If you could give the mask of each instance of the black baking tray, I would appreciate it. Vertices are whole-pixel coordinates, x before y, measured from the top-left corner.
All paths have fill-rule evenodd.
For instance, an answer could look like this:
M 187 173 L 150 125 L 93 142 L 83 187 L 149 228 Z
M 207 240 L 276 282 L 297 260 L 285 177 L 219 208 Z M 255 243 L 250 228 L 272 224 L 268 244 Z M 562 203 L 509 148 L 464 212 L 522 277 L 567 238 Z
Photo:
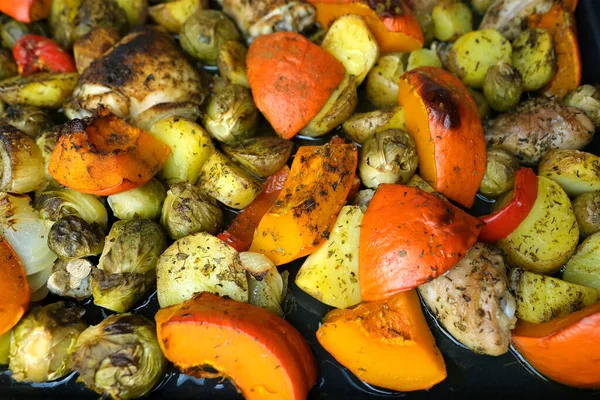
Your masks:
M 496 398 L 505 397 L 562 398 L 600 398 L 600 391 L 574 389 L 546 380 L 535 373 L 512 352 L 499 357 L 478 355 L 456 343 L 449 335 L 439 328 L 436 321 L 426 313 L 430 326 L 446 362 L 448 374 L 447 380 L 427 391 L 400 393 L 374 387 L 362 382 L 334 360 L 317 342 L 315 334 L 322 318 L 330 308 L 301 291 L 293 282 L 302 261 L 298 261 L 287 266 L 290 273 L 290 289 L 284 305 L 287 320 L 298 329 L 309 342 L 318 360 L 319 376 L 316 384 L 309 394 L 309 399 L 327 398 L 334 399 L 408 398 L 412 399 L 429 398 L 460 398 L 485 396 Z M 150 399 L 198 399 L 202 398 L 219 399 L 243 399 L 229 382 L 215 379 L 197 379 L 179 373 L 171 366 L 163 382 L 146 397 Z M 76 382 L 76 375 L 72 374 L 58 381 L 40 384 L 20 384 L 10 379 L 10 372 L 0 367 L 0 399 L 97 399 L 98 395 L 88 390 L 81 384 Z M 581 0 L 576 13 L 579 40 L 583 65 L 583 82 L 588 83 L 600 83 L 600 0 Z M 152 294 L 135 308 L 132 312 L 145 315 L 152 319 L 158 307 L 156 295 Z M 88 303 L 82 305 L 87 309 L 86 320 L 91 324 L 96 324 L 106 317 L 106 312 Z M 589 150 L 600 155 L 600 142 L 596 139 Z M 48 301 L 59 300 L 51 297 Z

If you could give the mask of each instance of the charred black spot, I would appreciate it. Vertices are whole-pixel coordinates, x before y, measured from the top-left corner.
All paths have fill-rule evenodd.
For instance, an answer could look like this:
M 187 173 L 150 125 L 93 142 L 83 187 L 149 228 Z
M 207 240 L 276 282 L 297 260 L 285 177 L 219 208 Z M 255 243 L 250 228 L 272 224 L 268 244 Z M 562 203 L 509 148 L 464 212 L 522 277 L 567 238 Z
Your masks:
M 122 353 L 117 353 L 109 355 L 109 357 L 110 361 L 113 366 L 120 367 L 126 367 L 135 363 L 133 359 L 127 355 Z
M 129 334 L 134 332 L 135 328 L 142 325 L 143 326 L 147 325 L 146 321 L 143 317 L 136 315 L 127 315 L 120 317 L 117 321 L 110 325 L 106 326 L 103 330 L 104 333 L 112 335 L 116 335 Z
M 459 104 L 450 90 L 435 83 L 428 77 L 423 75 L 422 85 L 420 93 L 424 103 L 437 123 L 443 125 L 445 129 L 460 129 L 461 123 Z

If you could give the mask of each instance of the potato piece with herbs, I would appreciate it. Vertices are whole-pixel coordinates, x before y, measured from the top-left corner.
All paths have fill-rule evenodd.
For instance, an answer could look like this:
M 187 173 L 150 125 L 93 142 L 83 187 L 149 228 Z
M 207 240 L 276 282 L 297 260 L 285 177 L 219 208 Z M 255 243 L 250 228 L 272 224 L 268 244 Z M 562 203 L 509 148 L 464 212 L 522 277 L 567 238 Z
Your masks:
M 199 10 L 208 8 L 208 0 L 175 0 L 166 2 L 151 7 L 147 10 L 151 19 L 171 33 L 179 34 L 183 25 L 188 18 L 193 15 Z
M 389 129 L 406 129 L 404 111 L 402 107 L 397 106 L 393 107 L 388 107 L 364 113 L 357 113 L 343 123 L 342 127 L 346 135 L 354 141 L 360 144 L 364 143 L 367 139 L 376 133 Z
M 573 206 L 581 237 L 585 238 L 599 231 L 600 231 L 600 191 L 594 191 L 581 194 L 576 197 L 573 202 Z
M 165 200 L 167 190 L 161 182 L 154 178 L 145 184 L 139 187 L 116 194 L 107 197 L 107 203 L 113 212 L 114 216 L 121 220 L 137 218 L 156 219 L 160 216 L 163 202 Z
M 248 139 L 231 144 L 223 144 L 222 149 L 226 155 L 237 162 L 254 175 L 261 178 L 265 178 L 276 173 L 284 166 L 291 155 L 293 147 L 293 142 L 274 136 L 268 137 L 260 137 Z
M 364 21 L 363 18 L 357 15 L 346 15 L 337 19 L 328 30 L 320 46 L 330 53 L 343 64 L 346 70 L 347 74 L 356 76 L 354 82 L 357 87 L 361 84 L 379 57 L 379 47 L 377 42 Z
M 0 98 L 10 105 L 26 105 L 41 108 L 47 108 L 56 109 L 60 108 L 73 91 L 78 81 L 78 73 L 43 73 L 38 73 L 27 76 L 17 76 L 0 82 Z
M 565 281 L 593 288 L 600 290 L 600 233 L 595 233 L 590 236 L 579 245 L 574 255 L 569 260 L 564 268 L 563 277 Z
M 489 105 L 495 110 L 501 112 L 507 111 L 517 106 L 521 97 L 523 89 L 523 80 L 520 71 L 505 61 L 501 61 L 491 66 L 486 73 L 483 84 L 483 92 Z
M 528 91 L 533 91 L 542 88 L 552 79 L 556 72 L 556 56 L 552 37 L 547 30 L 540 28 L 525 30 L 513 41 L 512 48 L 513 48 L 512 61 L 513 66 L 520 72 L 523 80 L 523 90 Z
M 53 124 L 52 120 L 46 112 L 36 107 L 24 106 L 20 105 L 16 105 L 8 108 L 3 115 L 2 120 L 25 133 L 30 137 L 35 138 L 43 132 L 49 129 Z
M 398 104 L 398 84 L 401 76 L 406 70 L 406 66 L 408 54 L 404 53 L 392 53 L 381 56 L 375 65 L 368 74 L 366 84 L 366 97 L 373 105 L 379 108 Z
M 215 151 L 202 167 L 198 182 L 199 187 L 208 194 L 229 207 L 236 209 L 242 209 L 249 205 L 258 195 L 262 190 L 262 186 L 259 181 L 218 151 Z
M 409 71 L 416 68 L 424 66 L 431 66 L 435 67 L 442 68 L 442 64 L 437 54 L 434 50 L 424 49 L 419 49 L 411 52 L 409 56 L 406 70 Z
M 454 41 L 464 34 L 473 30 L 472 13 L 468 6 L 459 1 L 447 0 L 442 0 L 433 8 L 432 15 L 434 27 L 434 34 L 437 39 L 443 41 Z
M 448 69 L 460 78 L 465 84 L 474 88 L 478 88 L 482 87 L 485 76 L 489 67 L 500 61 L 505 61 L 510 62 L 512 55 L 512 47 L 510 42 L 494 29 L 487 29 L 470 32 L 462 36 L 453 44 L 448 57 Z
M 511 271 L 510 278 L 510 289 L 514 293 L 517 303 L 516 316 L 523 320 L 534 323 L 543 323 L 577 311 L 596 302 L 600 296 L 597 289 L 574 284 L 552 277 L 546 276 L 516 268 Z
M 247 49 L 240 41 L 229 40 L 222 43 L 219 49 L 217 59 L 217 63 L 219 70 L 220 76 L 233 84 L 235 84 L 250 88 L 247 75 L 246 61 Z
M 546 177 L 558 183 L 565 191 L 570 196 L 576 196 L 583 193 L 600 190 L 600 157 L 590 153 L 577 150 L 569 150 L 555 149 L 549 151 L 541 160 L 538 166 L 538 175 Z

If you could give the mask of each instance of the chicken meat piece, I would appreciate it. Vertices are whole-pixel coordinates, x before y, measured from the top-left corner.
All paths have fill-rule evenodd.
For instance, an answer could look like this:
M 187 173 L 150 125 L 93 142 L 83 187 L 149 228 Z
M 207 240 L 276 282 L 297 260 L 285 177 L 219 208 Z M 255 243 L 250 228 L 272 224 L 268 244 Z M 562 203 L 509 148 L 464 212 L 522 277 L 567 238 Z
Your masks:
M 143 28 L 126 36 L 106 53 L 92 63 L 82 74 L 70 100 L 65 107 L 65 113 L 71 119 L 89 116 L 100 106 L 104 106 L 120 117 L 133 119 L 155 106 L 176 103 L 191 102 L 201 105 L 206 96 L 207 86 L 200 74 L 177 47 L 173 40 L 158 30 L 149 28 Z
M 478 242 L 458 264 L 445 274 L 418 288 L 420 295 L 434 315 L 456 340 L 478 353 L 492 355 L 500 355 L 507 352 L 510 344 L 510 334 L 516 323 L 515 311 L 516 303 L 508 289 L 509 285 L 502 253 L 497 249 Z
M 500 32 L 503 36 L 512 41 L 518 36 L 527 25 L 526 20 L 529 15 L 536 13 L 542 14 L 548 11 L 551 7 L 554 1 L 552 0 L 495 0 L 488 8 L 482 19 L 479 29 L 495 29 Z
M 302 32 L 314 25 L 315 9 L 312 5 L 302 1 L 276 0 L 218 0 L 224 12 L 234 20 L 248 41 L 250 42 L 259 36 L 281 31 Z
M 515 111 L 503 114 L 488 123 L 485 127 L 485 135 L 488 146 L 501 148 L 513 154 L 525 165 L 535 165 L 551 149 L 565 149 L 580 150 L 592 141 L 595 128 L 593 123 L 587 115 L 578 109 L 562 105 L 555 100 L 543 98 L 529 100 L 521 104 Z

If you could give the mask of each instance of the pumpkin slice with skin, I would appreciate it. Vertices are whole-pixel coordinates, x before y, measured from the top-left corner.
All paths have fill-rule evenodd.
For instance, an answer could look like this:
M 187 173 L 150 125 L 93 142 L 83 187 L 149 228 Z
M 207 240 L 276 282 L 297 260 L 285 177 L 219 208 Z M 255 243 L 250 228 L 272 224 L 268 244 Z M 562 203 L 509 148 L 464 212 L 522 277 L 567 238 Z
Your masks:
M 289 140 L 304 127 L 318 114 L 345 76 L 345 68 L 333 55 L 311 42 L 300 34 L 289 32 L 280 32 L 261 36 L 254 40 L 249 48 L 246 60 L 248 79 L 256 105 L 270 123 L 278 135 Z
M 161 348 L 166 357 L 183 372 L 198 377 L 222 377 L 229 378 L 247 400 L 262 399 L 287 400 L 304 400 L 316 380 L 316 365 L 314 357 L 308 344 L 299 332 L 283 319 L 261 308 L 245 303 L 241 303 L 205 292 L 183 303 L 160 310 L 156 315 L 158 337 Z M 208 366 L 215 369 L 216 373 L 202 370 Z
M 519 320 L 516 327 L 512 332 L 512 343 L 522 356 L 541 374 L 560 383 L 575 387 L 600 389 L 600 336 L 600 303 L 596 303 L 574 313 L 543 323 L 533 323 Z
M 404 107 L 407 128 L 415 140 L 419 157 L 419 173 L 436 191 L 466 207 L 471 207 L 486 171 L 486 144 L 482 126 L 475 103 L 460 80 L 445 70 L 434 67 L 421 67 L 405 73 L 401 78 L 399 85 L 399 103 Z
M 482 224 L 479 220 L 435 195 L 413 187 L 402 185 L 384 184 L 379 186 L 363 217 L 360 233 L 359 262 L 359 283 L 362 299 L 366 301 L 380 300 L 399 292 L 410 290 L 443 274 L 464 257 L 469 249 L 476 243 Z
M 341 310 L 333 310 L 325 316 L 323 323 L 317 332 L 317 340 L 340 363 L 365 382 L 385 388 L 400 391 L 410 391 L 427 389 L 444 380 L 447 374 L 444 361 L 422 312 L 419 299 L 415 289 L 395 295 L 387 300 L 359 304 L 356 308 Z
M 16 325 L 27 309 L 30 297 L 30 292 L 24 267 L 16 253 L 4 238 L 0 235 L 0 332 L 0 336 L 7 332 Z
M 418 21 L 413 14 L 411 10 L 403 0 L 308 0 L 316 9 L 316 20 L 326 30 L 335 20 L 344 15 L 351 14 L 361 16 L 378 42 L 381 52 L 410 52 L 422 48 L 424 41 L 423 34 Z

